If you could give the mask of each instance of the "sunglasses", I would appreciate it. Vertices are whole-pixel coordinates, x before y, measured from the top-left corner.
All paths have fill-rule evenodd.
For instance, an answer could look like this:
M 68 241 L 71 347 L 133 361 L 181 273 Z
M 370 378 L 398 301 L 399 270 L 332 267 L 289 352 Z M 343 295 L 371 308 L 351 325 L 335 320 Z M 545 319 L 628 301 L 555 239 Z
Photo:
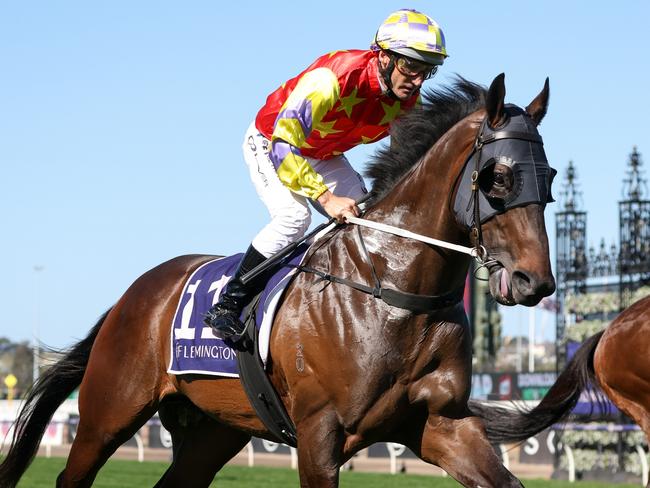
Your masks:
M 414 60 L 406 57 L 396 56 L 395 58 L 395 65 L 398 71 L 403 75 L 410 77 L 422 76 L 424 80 L 429 79 L 437 73 L 438 67 L 437 65 L 431 65 Z

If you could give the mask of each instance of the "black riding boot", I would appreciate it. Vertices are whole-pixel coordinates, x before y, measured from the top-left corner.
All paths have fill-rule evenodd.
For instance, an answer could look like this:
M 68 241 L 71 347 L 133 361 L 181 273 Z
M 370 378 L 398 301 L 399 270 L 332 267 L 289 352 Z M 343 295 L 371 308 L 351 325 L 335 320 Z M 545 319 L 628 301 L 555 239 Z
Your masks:
M 241 312 L 255 294 L 261 291 L 265 283 L 265 276 L 261 275 L 245 286 L 241 281 L 241 277 L 267 259 L 250 244 L 231 280 L 227 284 L 218 301 L 205 315 L 204 322 L 212 327 L 214 335 L 221 339 L 228 339 L 235 336 L 240 336 L 244 331 L 244 325 L 240 319 Z

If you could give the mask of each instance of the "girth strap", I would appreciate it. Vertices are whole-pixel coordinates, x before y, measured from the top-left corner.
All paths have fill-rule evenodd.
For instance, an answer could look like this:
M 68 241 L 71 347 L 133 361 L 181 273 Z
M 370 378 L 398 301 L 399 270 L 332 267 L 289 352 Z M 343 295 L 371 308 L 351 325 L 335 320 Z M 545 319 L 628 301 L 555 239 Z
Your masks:
M 342 284 L 380 299 L 391 306 L 412 311 L 416 314 L 428 313 L 440 309 L 449 307 L 458 303 L 462 300 L 464 292 L 464 286 L 443 295 L 426 295 L 414 294 L 380 286 L 372 287 L 343 278 L 335 276 L 308 266 L 299 266 L 297 268 L 302 271 L 315 274 L 322 280 Z
M 278 394 L 265 371 L 264 366 L 259 354 L 259 341 L 258 332 L 255 326 L 256 320 L 255 316 L 261 293 L 249 304 L 244 312 L 246 327 L 241 340 L 233 345 L 237 350 L 237 358 L 240 381 L 249 400 L 258 417 L 270 432 L 279 440 L 295 448 L 297 444 L 296 429 Z

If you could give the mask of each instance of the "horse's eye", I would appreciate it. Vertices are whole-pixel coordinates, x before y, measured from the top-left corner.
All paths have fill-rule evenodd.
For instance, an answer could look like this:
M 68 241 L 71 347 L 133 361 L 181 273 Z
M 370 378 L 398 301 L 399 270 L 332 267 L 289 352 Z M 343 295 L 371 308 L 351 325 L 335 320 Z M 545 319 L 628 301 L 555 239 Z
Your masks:
M 487 167 L 481 172 L 479 179 L 479 183 L 484 193 L 487 197 L 498 199 L 503 199 L 512 191 L 514 184 L 514 175 L 511 167 L 502 163 L 497 163 Z

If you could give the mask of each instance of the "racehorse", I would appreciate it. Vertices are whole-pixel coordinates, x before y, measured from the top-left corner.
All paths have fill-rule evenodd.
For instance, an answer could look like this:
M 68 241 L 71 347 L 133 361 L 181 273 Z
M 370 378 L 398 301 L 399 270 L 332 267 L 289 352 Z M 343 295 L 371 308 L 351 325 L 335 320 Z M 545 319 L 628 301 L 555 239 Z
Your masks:
M 340 467 L 358 451 L 376 442 L 397 442 L 408 447 L 423 460 L 439 466 L 466 487 L 518 487 L 523 485 L 504 467 L 490 445 L 480 419 L 468 409 L 471 376 L 472 340 L 461 297 L 471 258 L 467 255 L 372 229 L 345 224 L 315 243 L 305 259 L 308 266 L 361 283 L 372 284 L 376 278 L 386 287 L 440 304 L 421 311 L 388 305 L 381 298 L 307 272 L 299 273 L 287 289 L 274 321 L 267 372 L 296 428 L 300 486 L 326 488 L 338 486 Z M 536 127 L 547 112 L 549 82 L 525 109 L 505 103 L 504 74 L 495 78 L 489 89 L 460 78 L 450 87 L 427 93 L 422 107 L 405 114 L 392 129 L 390 146 L 381 150 L 369 168 L 374 198 L 365 213 L 366 220 L 395 225 L 451 243 L 473 246 L 490 270 L 490 292 L 500 303 L 534 305 L 554 291 L 544 216 L 545 203 L 550 200 L 551 174 Z M 111 309 L 101 317 L 90 333 L 37 381 L 16 422 L 13 444 L 0 468 L 0 486 L 14 487 L 36 452 L 42 433 L 58 405 L 79 385 L 79 425 L 64 469 L 57 478 L 57 487 L 90 486 L 100 468 L 121 444 L 130 438 L 157 410 L 173 441 L 173 462 L 156 486 L 208 486 L 218 471 L 249 442 L 252 435 L 277 441 L 257 418 L 238 379 L 166 373 L 170 349 L 170 325 L 184 283 L 195 269 L 215 256 L 191 255 L 169 260 L 139 277 Z M 541 189 L 541 196 L 520 200 Z M 533 153 L 539 161 L 522 162 Z M 458 196 L 470 197 L 467 205 Z
M 540 403 L 532 411 L 491 407 L 474 401 L 470 401 L 470 408 L 485 420 L 489 439 L 496 443 L 520 442 L 565 419 L 571 412 L 582 394 L 595 386 L 600 388 L 618 408 L 636 422 L 650 442 L 650 359 L 648 355 L 650 348 L 650 296 L 636 302 L 622 312 L 606 329 L 595 334 L 584 341 Z M 600 412 L 607 410 L 600 392 L 596 390 L 595 400 L 601 404 Z

